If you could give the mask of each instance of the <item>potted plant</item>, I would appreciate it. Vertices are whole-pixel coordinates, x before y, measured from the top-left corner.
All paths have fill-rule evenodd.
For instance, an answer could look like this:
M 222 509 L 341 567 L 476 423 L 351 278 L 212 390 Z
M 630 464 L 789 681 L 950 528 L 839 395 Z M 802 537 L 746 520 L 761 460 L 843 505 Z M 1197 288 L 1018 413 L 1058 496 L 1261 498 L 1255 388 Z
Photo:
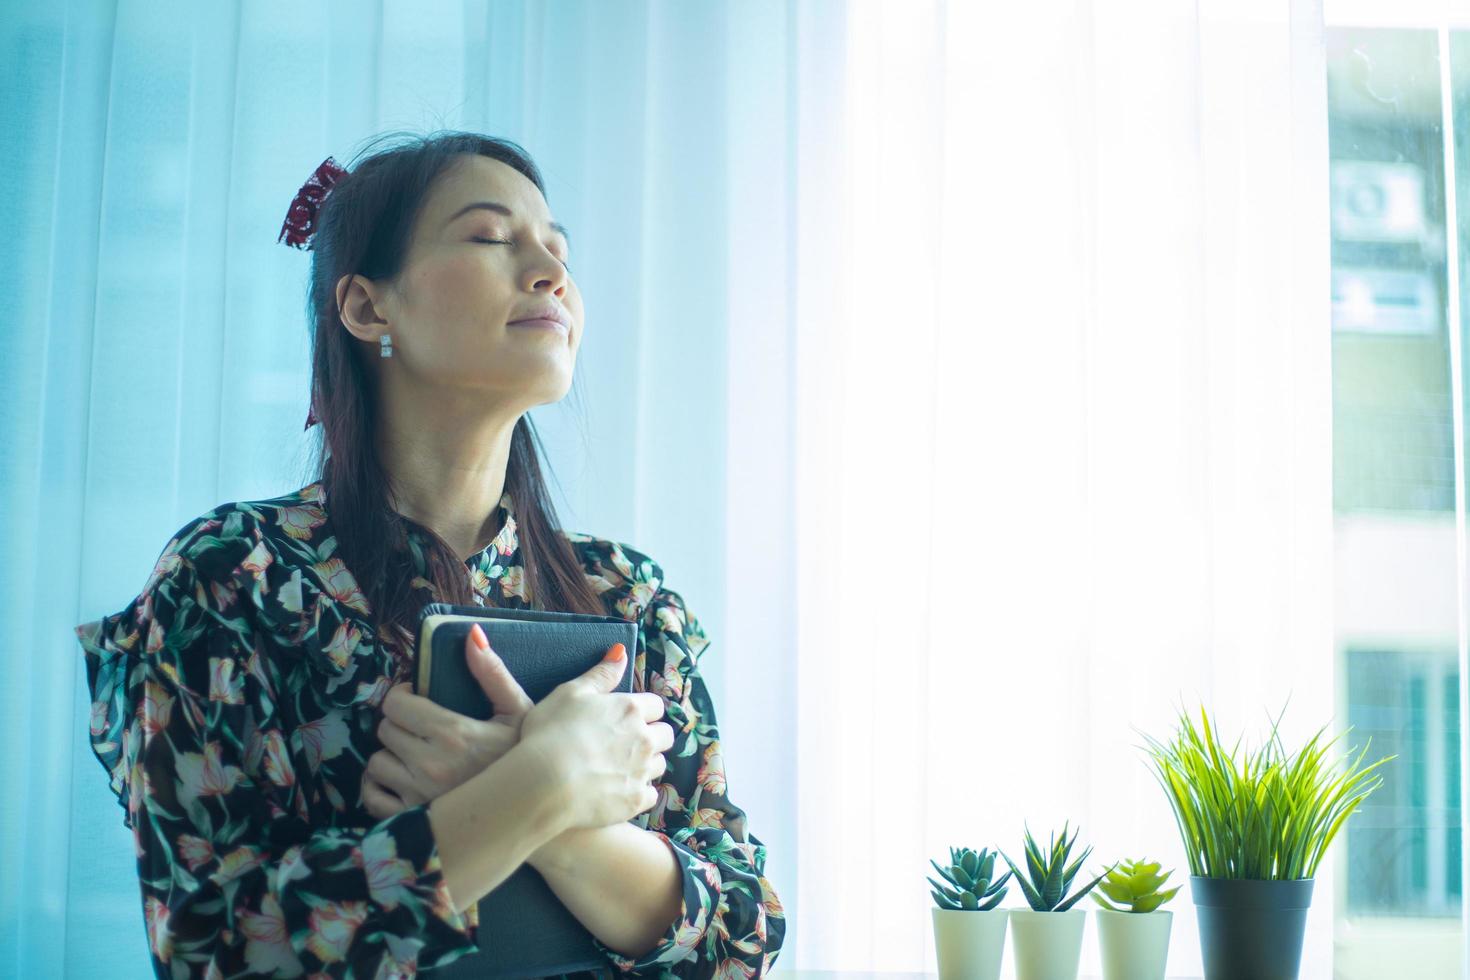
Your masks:
M 1088 848 L 1071 864 L 1066 863 L 1077 834 L 1068 839 L 1065 824 L 1060 841 L 1053 835 L 1047 851 L 1042 853 L 1026 827 L 1025 849 L 1030 881 L 1002 850 L 1002 855 L 1014 874 L 1030 906 L 1029 910 L 1011 909 L 1012 932 L 1016 961 L 1017 980 L 1075 980 L 1078 971 L 1086 911 L 1071 908 L 1098 883 L 1111 867 L 1069 898 L 1067 893 L 1077 872 L 1092 849 Z
M 994 879 L 995 855 L 984 848 L 978 853 L 968 848 L 950 848 L 950 864 L 946 868 L 930 860 L 945 882 L 928 878 L 936 904 L 932 911 L 939 975 L 942 980 L 997 980 L 1000 973 L 1008 911 L 995 908 L 1004 898 L 1011 872 L 1007 871 L 998 879 Z
M 1316 867 L 1345 821 L 1383 779 L 1373 771 L 1396 756 L 1389 756 L 1360 769 L 1367 747 L 1338 775 L 1325 756 L 1336 739 L 1318 746 L 1324 727 L 1295 754 L 1286 753 L 1278 732 L 1279 716 L 1265 745 L 1237 762 L 1236 748 L 1226 752 L 1202 707 L 1200 730 L 1182 710 L 1175 738 L 1166 745 L 1147 737 L 1155 774 L 1170 801 L 1189 857 L 1191 891 L 1198 911 L 1205 980 L 1297 980 Z
M 1172 912 L 1159 909 L 1179 891 L 1178 886 L 1165 891 L 1159 891 L 1173 872 L 1160 873 L 1160 863 L 1126 859 L 1099 882 L 1091 897 L 1101 907 L 1097 912 L 1104 980 L 1163 980 L 1167 961 Z

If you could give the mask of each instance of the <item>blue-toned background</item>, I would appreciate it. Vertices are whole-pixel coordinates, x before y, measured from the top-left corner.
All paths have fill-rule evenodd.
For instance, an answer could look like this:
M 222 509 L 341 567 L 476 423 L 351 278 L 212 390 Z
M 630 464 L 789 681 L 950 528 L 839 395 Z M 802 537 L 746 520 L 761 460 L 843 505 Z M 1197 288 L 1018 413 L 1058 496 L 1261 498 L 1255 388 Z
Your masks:
M 1470 576 L 1466 570 L 1466 332 L 1470 310 L 1470 7 L 1431 0 L 1026 0 L 640 0 L 309 3 L 11 0 L 0 12 L 0 658 L 0 977 L 146 977 L 148 958 L 130 836 L 88 744 L 83 662 L 70 628 L 130 600 L 173 531 L 216 504 L 293 490 L 307 480 L 305 255 L 275 242 L 289 200 L 313 167 L 388 129 L 472 128 L 520 142 L 541 165 L 586 303 L 586 331 L 571 396 L 537 410 L 565 526 L 634 544 L 658 560 L 714 640 L 700 662 L 717 704 L 731 799 L 746 810 L 788 919 L 778 969 L 934 972 L 929 860 L 958 845 L 1019 852 L 1023 833 L 1078 828 L 1097 864 L 1147 855 L 1183 877 L 1186 858 L 1172 813 L 1139 754 L 1139 733 L 1167 737 L 1178 705 L 1207 707 L 1223 733 L 1253 745 L 1289 700 L 1281 735 L 1297 745 L 1320 728 L 1400 757 L 1321 865 L 1304 944 L 1302 977 L 1467 976 L 1463 784 L 1470 779 Z M 1198 925 L 1187 888 L 1172 904 L 1169 980 L 1202 974 Z M 1082 980 L 1101 972 L 1095 927 L 1082 942 Z
M 768 151 L 785 138 L 785 3 L 740 3 L 738 24 L 725 5 L 643 2 L 77 2 L 0 4 L 0 263 L 6 282 L 0 361 L 0 506 L 5 518 L 0 613 L 6 635 L 0 677 L 0 976 L 142 977 L 149 973 L 131 839 L 87 741 L 84 669 L 71 625 L 122 607 L 138 590 L 174 530 L 222 501 L 274 496 L 307 482 L 308 341 L 303 301 L 309 256 L 275 241 L 292 194 L 327 154 L 347 163 L 361 142 L 385 129 L 469 128 L 520 142 L 543 168 L 551 211 L 570 228 L 587 323 L 571 396 L 532 412 L 548 450 L 563 526 L 635 544 L 656 558 L 715 639 L 703 669 L 726 722 L 732 793 L 771 848 L 786 847 L 773 804 L 785 758 L 776 728 L 759 721 L 783 699 L 763 689 L 783 654 L 768 643 L 744 659 L 744 706 L 726 696 L 727 584 L 731 513 L 784 512 L 789 445 L 776 423 L 760 458 L 734 477 L 740 503 L 731 512 L 726 432 L 731 344 L 758 360 L 763 345 L 785 344 L 778 325 L 731 334 L 729 255 L 749 232 L 727 209 L 732 171 L 779 196 L 783 164 Z M 744 589 L 741 601 L 758 606 L 783 585 L 778 574 Z M 740 539 L 770 553 L 783 535 L 778 521 Z M 782 418 L 781 385 L 748 413 Z M 733 77 L 743 96 L 737 113 L 725 111 Z M 757 232 L 780 243 L 779 227 Z

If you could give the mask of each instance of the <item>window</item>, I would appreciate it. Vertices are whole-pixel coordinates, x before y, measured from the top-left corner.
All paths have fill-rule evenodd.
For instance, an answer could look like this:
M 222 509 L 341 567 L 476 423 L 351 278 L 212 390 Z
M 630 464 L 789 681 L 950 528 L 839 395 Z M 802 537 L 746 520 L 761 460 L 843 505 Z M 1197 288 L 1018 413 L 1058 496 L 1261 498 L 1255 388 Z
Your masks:
M 1336 22 L 1328 7 L 1327 46 L 1331 199 L 1336 632 L 1339 716 L 1354 728 L 1343 744 L 1359 747 L 1372 737 L 1371 759 L 1396 752 L 1382 785 L 1347 826 L 1336 907 L 1338 977 L 1391 976 L 1409 967 L 1418 976 L 1459 976 L 1463 957 L 1460 786 L 1461 710 L 1456 481 L 1465 479 L 1463 450 L 1456 452 L 1456 359 L 1464 357 L 1466 237 L 1470 200 L 1470 30 L 1452 30 L 1444 37 L 1432 26 L 1441 9 L 1427 10 L 1423 27 Z M 1446 232 L 1451 207 L 1458 210 L 1458 241 Z M 1441 63 L 1442 41 L 1451 53 L 1447 66 Z

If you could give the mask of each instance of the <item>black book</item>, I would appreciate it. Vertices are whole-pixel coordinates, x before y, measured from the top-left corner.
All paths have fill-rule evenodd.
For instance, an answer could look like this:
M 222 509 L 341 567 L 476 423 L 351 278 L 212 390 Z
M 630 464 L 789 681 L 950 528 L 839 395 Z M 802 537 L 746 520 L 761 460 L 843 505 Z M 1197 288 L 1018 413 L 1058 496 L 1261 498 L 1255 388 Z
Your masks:
M 622 643 L 628 655 L 618 690 L 630 693 L 638 624 L 620 618 L 571 613 L 431 603 L 422 610 L 415 643 L 414 692 L 448 709 L 481 720 L 492 718 L 494 709 L 466 662 L 465 643 L 471 626 L 478 621 L 494 650 L 532 701 L 539 702 L 557 686 L 583 674 L 597 664 L 613 644 Z M 478 902 L 477 951 L 424 974 L 459 980 L 518 980 L 586 970 L 606 970 L 611 964 L 594 946 L 592 934 L 573 916 L 535 869 L 526 863 Z

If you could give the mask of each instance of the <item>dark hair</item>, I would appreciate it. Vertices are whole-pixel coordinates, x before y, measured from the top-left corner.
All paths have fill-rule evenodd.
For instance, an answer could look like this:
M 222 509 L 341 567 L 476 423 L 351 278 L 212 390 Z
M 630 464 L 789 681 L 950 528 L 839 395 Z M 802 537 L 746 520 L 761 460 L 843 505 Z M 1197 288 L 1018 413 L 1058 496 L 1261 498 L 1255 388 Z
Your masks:
M 313 241 L 308 313 L 312 332 L 312 405 L 324 433 L 313 464 L 324 484 L 328 514 L 339 543 L 339 555 L 357 579 L 377 619 L 380 640 L 390 636 L 406 652 L 423 605 L 423 593 L 412 588 L 413 569 L 407 554 L 410 524 L 426 539 L 425 565 L 442 602 L 474 603 L 466 565 L 439 534 L 393 509 L 394 489 L 380 459 L 374 434 L 378 405 L 374 374 L 363 364 L 364 346 L 341 324 L 335 288 L 343 276 L 356 273 L 377 281 L 397 276 L 405 259 L 414 223 L 436 178 L 464 154 L 476 154 L 504 162 L 526 176 L 546 195 L 540 172 L 527 153 L 513 142 L 468 132 L 440 130 L 426 135 L 386 134 L 371 141 L 323 201 Z M 603 614 L 607 611 L 589 583 L 569 542 L 563 538 L 542 473 L 540 440 L 528 415 L 523 414 L 514 426 L 504 485 L 512 497 L 527 591 L 535 608 Z M 392 139 L 397 143 L 363 157 L 374 144 Z

